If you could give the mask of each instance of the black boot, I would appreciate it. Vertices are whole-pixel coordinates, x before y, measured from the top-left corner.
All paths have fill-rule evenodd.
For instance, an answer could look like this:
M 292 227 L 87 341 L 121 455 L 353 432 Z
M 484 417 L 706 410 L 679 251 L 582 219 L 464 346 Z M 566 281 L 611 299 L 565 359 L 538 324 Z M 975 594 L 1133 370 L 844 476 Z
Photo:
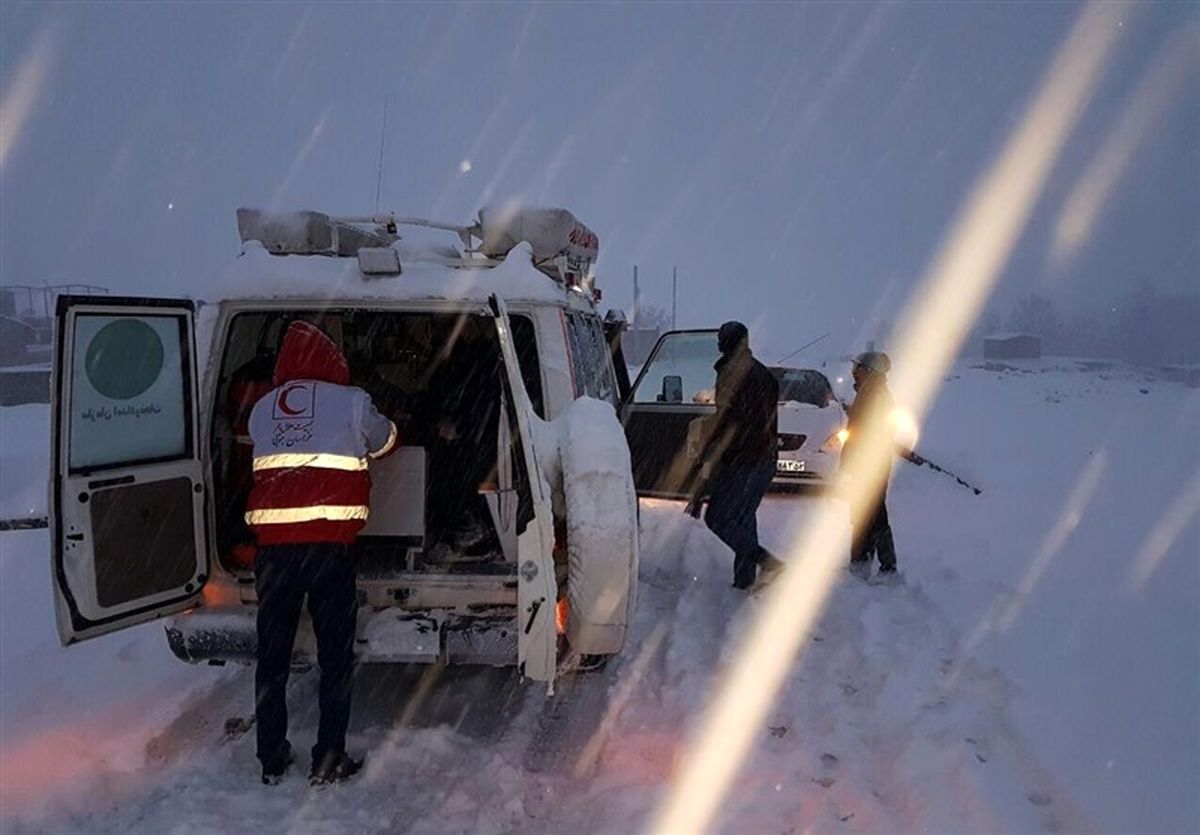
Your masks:
M 363 760 L 353 758 L 344 752 L 326 754 L 319 762 L 315 762 L 309 776 L 310 785 L 320 785 L 343 782 L 349 779 L 359 772 L 363 766 Z
M 284 747 L 280 753 L 269 760 L 263 762 L 262 771 L 262 783 L 266 785 L 275 785 L 280 782 L 295 759 L 290 743 L 285 741 Z
M 851 559 L 848 568 L 849 572 L 860 579 L 867 580 L 870 576 L 872 563 L 870 558 L 864 559 Z
M 893 536 L 889 525 L 885 525 L 876 532 L 875 541 L 875 548 L 880 564 L 880 573 L 885 574 L 889 573 L 894 574 L 897 570 L 897 561 Z

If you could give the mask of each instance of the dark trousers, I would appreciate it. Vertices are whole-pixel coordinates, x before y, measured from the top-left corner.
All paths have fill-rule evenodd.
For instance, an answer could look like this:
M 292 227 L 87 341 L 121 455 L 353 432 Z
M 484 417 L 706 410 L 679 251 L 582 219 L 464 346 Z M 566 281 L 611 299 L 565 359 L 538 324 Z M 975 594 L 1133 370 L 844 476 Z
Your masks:
M 852 522 L 856 522 L 852 535 L 851 563 L 865 563 L 869 566 L 873 556 L 877 556 L 882 569 L 894 570 L 897 566 L 894 542 L 886 507 L 886 494 L 881 494 L 876 502 L 866 506 L 865 513 L 853 515 Z
M 344 753 L 351 701 L 357 607 L 354 563 L 347 545 L 330 543 L 262 546 L 257 553 L 255 567 L 258 600 L 256 690 L 257 754 L 264 765 L 276 764 L 286 751 L 288 716 L 285 696 L 295 638 L 306 594 L 318 648 L 320 721 L 317 742 L 312 751 L 314 765 L 328 754 Z
M 745 588 L 755 581 L 758 565 L 767 554 L 758 541 L 756 512 L 775 474 L 775 466 L 772 462 L 758 465 L 718 467 L 708 481 L 709 497 L 704 519 L 706 524 L 734 553 L 734 586 Z

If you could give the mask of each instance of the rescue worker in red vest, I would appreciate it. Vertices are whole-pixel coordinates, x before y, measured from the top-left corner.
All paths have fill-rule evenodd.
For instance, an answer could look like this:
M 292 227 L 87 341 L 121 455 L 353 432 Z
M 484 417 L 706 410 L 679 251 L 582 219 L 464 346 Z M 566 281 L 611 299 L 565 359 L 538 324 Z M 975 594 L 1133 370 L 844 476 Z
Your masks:
M 357 608 L 355 569 L 350 547 L 367 520 L 370 485 L 367 460 L 389 454 L 397 443 L 397 428 L 391 420 L 379 414 L 366 391 L 349 386 L 349 368 L 344 353 L 318 326 L 297 320 L 288 327 L 275 367 L 272 389 L 255 404 L 248 423 L 253 445 L 254 480 L 245 519 L 256 535 L 255 583 L 258 596 L 256 694 L 257 753 L 264 783 L 277 783 L 294 759 L 287 733 L 286 689 L 295 637 L 306 595 L 318 647 L 320 724 L 309 779 L 314 783 L 339 782 L 360 771 L 363 762 L 348 755 L 344 747 L 350 709 Z

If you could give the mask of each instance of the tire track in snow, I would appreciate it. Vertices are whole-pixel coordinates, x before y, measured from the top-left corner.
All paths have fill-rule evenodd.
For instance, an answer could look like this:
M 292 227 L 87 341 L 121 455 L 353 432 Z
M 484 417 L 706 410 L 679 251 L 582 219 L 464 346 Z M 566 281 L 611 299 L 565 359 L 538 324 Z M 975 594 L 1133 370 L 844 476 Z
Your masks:
M 1014 732 L 1009 717 L 1014 691 L 997 671 L 977 669 L 968 659 L 958 665 L 971 674 L 951 677 L 958 637 L 919 586 L 871 586 L 849 576 L 833 592 L 812 640 L 788 680 L 757 747 L 748 760 L 717 828 L 728 831 L 978 832 L 1093 831 L 1089 821 L 1054 786 Z M 777 535 L 782 518 L 768 524 Z
M 701 524 L 684 516 L 678 503 L 645 503 L 641 593 L 627 650 L 604 671 L 573 682 L 585 699 L 561 714 L 567 724 L 540 741 L 549 753 L 542 770 L 531 770 L 525 759 L 542 726 L 547 703 L 538 686 L 503 671 L 474 668 L 380 668 L 359 670 L 350 745 L 369 754 L 366 772 L 351 785 L 311 790 L 300 773 L 276 787 L 258 786 L 253 733 L 225 741 L 219 723 L 250 708 L 253 686 L 247 672 L 192 703 L 155 737 L 149 767 L 133 775 L 107 775 L 116 792 L 86 815 L 61 815 L 27 831 L 217 831 L 414 832 L 639 832 L 677 766 L 677 756 L 706 706 L 717 678 L 760 603 L 728 587 L 732 556 Z M 791 675 L 756 746 L 724 804 L 717 831 L 744 832 L 1074 832 L 1090 828 L 1028 754 L 1007 716 L 1016 695 L 1001 675 L 954 656 L 957 636 L 919 586 L 874 587 L 849 579 L 835 589 L 812 640 Z M 291 688 L 293 738 L 304 768 L 316 723 L 316 671 L 295 678 Z M 803 511 L 803 503 L 771 502 L 762 516 L 765 539 L 779 541 Z M 582 749 L 590 752 L 583 768 L 576 771 Z

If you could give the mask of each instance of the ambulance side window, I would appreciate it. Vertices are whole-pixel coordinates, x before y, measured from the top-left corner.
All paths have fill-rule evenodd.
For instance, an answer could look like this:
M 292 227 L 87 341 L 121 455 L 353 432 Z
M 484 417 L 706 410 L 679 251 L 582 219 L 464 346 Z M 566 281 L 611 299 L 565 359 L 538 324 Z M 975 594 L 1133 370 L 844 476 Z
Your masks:
M 567 327 L 576 382 L 577 396 L 587 396 L 609 402 L 615 407 L 619 405 L 617 390 L 611 367 L 608 349 L 599 318 L 571 312 L 567 314 Z
M 598 317 L 587 317 L 587 323 L 596 360 L 597 387 L 598 397 L 610 403 L 617 409 L 620 405 L 620 395 L 611 363 L 611 357 L 602 322 Z
M 586 365 L 584 361 L 584 348 L 581 342 L 577 316 L 572 313 L 565 313 L 565 323 L 575 388 L 575 397 L 588 395 L 587 386 Z

